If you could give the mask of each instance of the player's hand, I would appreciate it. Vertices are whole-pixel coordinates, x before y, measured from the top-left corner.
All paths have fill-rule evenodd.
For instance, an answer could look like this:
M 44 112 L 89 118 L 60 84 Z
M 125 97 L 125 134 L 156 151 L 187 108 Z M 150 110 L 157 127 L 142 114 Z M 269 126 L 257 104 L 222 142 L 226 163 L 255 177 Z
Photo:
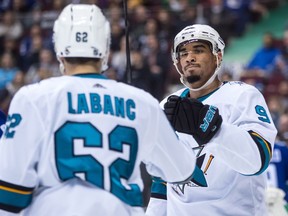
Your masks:
M 193 135 L 196 133 L 195 120 L 196 120 L 200 110 L 203 105 L 199 101 L 199 104 L 195 101 L 194 107 L 192 110 L 191 105 L 192 101 L 190 102 L 189 99 L 180 97 L 175 95 L 172 95 L 168 97 L 167 101 L 164 105 L 164 111 L 167 117 L 175 131 L 176 131 Z M 198 107 L 197 108 L 197 103 L 200 106 Z
M 201 144 L 205 144 L 209 142 L 217 132 L 220 128 L 222 123 L 222 118 L 217 107 L 210 105 L 204 105 L 201 109 L 199 115 L 199 122 L 197 126 L 196 134 L 194 136 L 195 140 L 201 145 Z
M 219 111 L 216 107 L 209 105 L 204 105 L 199 101 L 195 99 L 183 98 L 173 95 L 171 95 L 167 100 L 167 101 L 164 105 L 164 111 L 168 119 L 173 127 L 176 131 L 184 133 L 191 134 L 200 145 L 208 143 L 220 128 L 222 122 L 222 118 L 219 113 Z

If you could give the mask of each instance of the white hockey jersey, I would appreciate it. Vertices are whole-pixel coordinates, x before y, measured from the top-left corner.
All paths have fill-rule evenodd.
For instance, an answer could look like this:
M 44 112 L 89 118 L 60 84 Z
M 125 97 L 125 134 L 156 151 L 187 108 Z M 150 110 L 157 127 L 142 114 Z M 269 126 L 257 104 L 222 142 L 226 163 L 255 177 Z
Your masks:
M 189 141 L 191 146 L 197 155 L 197 159 L 195 172 L 198 171 L 190 182 L 186 184 L 167 184 L 167 189 L 161 180 L 155 178 L 152 185 L 151 193 L 151 197 L 146 213 L 147 216 L 177 216 L 258 216 L 267 216 L 264 197 L 266 184 L 266 176 L 263 172 L 267 167 L 271 158 L 273 146 L 277 132 L 262 94 L 254 87 L 244 83 L 243 82 L 227 82 L 215 91 L 198 99 L 205 104 L 209 104 L 217 107 L 223 119 L 223 122 L 220 129 L 207 145 L 200 146 L 193 138 L 179 132 L 180 139 Z M 189 89 L 181 89 L 173 94 L 183 97 L 187 97 L 189 93 Z M 162 105 L 167 101 L 164 98 Z
M 144 160 L 148 172 L 171 182 L 179 182 L 189 179 L 193 173 L 196 156 L 187 144 L 174 145 L 179 141 L 168 121 L 157 100 L 144 91 L 122 83 L 106 79 L 102 75 L 90 74 L 74 76 L 66 76 L 48 79 L 32 85 L 21 88 L 15 96 L 10 106 L 6 130 L 0 142 L 0 210 L 0 215 L 13 215 L 24 209 L 23 215 L 32 216 L 77 216 L 144 215 L 142 199 L 143 184 L 140 173 L 140 163 Z

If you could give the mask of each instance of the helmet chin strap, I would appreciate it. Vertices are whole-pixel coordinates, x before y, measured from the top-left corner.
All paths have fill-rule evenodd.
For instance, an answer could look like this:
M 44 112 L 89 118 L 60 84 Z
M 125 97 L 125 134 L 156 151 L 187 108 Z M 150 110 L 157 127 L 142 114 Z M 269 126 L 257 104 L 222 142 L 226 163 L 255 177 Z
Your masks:
M 219 60 L 217 54 L 216 56 L 215 54 L 217 63 L 217 67 L 214 72 L 214 73 L 208 80 L 205 84 L 198 88 L 191 88 L 189 85 L 189 84 L 183 75 L 184 74 L 180 72 L 178 68 L 177 63 L 174 63 L 174 65 L 177 71 L 180 75 L 180 79 L 181 83 L 192 91 L 199 91 L 203 89 L 212 83 L 216 77 L 219 71 L 220 67 Z
M 62 62 L 59 64 L 59 69 L 62 75 L 64 75 L 65 69 L 65 68 Z
M 57 59 L 59 63 L 59 69 L 62 75 L 64 75 L 65 71 L 65 68 L 63 62 L 60 58 L 61 57 L 57 57 Z

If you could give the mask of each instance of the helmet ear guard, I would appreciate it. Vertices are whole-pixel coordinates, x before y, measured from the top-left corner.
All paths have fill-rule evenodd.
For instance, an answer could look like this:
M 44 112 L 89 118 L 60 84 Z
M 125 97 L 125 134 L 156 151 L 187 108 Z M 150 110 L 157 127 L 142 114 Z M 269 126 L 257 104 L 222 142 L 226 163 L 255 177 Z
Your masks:
M 110 25 L 100 9 L 96 5 L 80 4 L 70 4 L 65 7 L 55 22 L 53 30 L 53 36 L 54 48 L 59 62 L 62 63 L 60 59 L 62 57 L 66 58 L 73 57 L 94 58 L 98 58 L 102 60 L 102 71 L 106 70 L 109 67 L 107 66 L 110 47 L 110 42 L 111 38 L 110 33 Z

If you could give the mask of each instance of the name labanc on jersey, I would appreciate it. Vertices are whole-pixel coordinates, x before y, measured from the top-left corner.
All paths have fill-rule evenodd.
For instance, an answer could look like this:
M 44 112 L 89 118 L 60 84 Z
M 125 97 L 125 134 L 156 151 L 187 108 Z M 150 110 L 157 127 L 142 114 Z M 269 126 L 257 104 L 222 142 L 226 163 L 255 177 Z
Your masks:
M 136 105 L 133 99 L 125 99 L 121 97 L 111 96 L 107 94 L 102 96 L 96 93 L 90 93 L 88 98 L 85 93 L 78 93 L 74 95 L 70 92 L 68 92 L 67 95 L 68 109 L 68 113 L 72 114 L 93 113 L 97 114 L 101 113 L 105 115 L 110 115 L 123 118 L 127 118 L 132 121 L 136 119 L 136 115 L 135 111 Z M 5 134 L 7 138 L 13 138 L 15 132 L 13 129 L 19 125 L 22 119 L 21 114 L 15 113 L 9 115 L 7 119 L 7 126 L 8 124 L 7 130 Z M 6 127 L 5 124 L 0 126 L 3 132 Z

